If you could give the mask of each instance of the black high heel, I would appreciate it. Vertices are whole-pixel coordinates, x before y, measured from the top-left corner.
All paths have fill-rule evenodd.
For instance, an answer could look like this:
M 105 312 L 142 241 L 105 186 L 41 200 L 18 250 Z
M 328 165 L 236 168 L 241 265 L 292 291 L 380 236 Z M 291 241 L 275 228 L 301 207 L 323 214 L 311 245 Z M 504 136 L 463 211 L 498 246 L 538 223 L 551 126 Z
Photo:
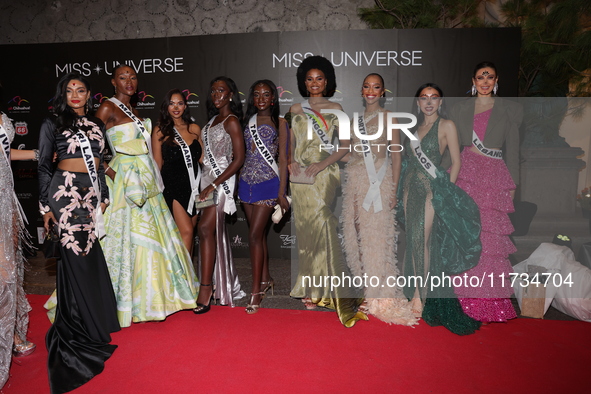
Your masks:
M 209 299 L 208 305 L 197 303 L 197 307 L 192 310 L 196 314 L 203 314 L 209 312 L 211 308 L 211 303 L 214 298 L 214 293 L 212 289 L 212 293 Z M 209 286 L 210 288 L 213 284 L 202 284 L 199 286 L 204 287 Z

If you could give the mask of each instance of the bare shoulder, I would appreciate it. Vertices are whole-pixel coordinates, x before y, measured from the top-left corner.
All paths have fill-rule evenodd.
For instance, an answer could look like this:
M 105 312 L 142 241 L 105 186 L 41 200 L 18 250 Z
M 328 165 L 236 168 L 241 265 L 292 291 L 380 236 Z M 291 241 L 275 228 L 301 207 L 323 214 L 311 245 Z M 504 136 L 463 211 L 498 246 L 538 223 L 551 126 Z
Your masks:
M 300 103 L 296 103 L 290 107 L 289 112 L 290 112 L 295 115 L 296 114 L 302 114 L 303 112 L 303 111 L 302 107 Z
M 326 104 L 326 108 L 331 109 L 342 110 L 342 106 L 338 103 L 329 101 L 327 105 Z
M 191 123 L 189 126 L 189 133 L 194 135 L 195 136 L 194 139 L 196 139 L 200 136 L 201 130 L 201 128 L 195 123 Z
M 442 132 L 446 133 L 446 134 L 450 132 L 454 133 L 456 132 L 456 128 L 455 124 L 452 120 L 446 119 L 441 119 L 439 125 L 439 131 Z

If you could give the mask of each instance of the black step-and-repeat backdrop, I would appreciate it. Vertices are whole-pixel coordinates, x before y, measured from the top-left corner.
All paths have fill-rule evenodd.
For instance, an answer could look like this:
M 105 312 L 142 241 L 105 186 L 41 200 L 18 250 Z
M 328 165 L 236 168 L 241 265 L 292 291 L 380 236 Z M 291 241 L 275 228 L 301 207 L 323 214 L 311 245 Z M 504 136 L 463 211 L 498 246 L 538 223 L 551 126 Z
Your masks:
M 210 80 L 219 75 L 229 76 L 236 81 L 244 103 L 249 86 L 256 80 L 263 78 L 274 80 L 279 90 L 283 115 L 293 103 L 300 101 L 295 75 L 297 67 L 306 56 L 324 54 L 336 67 L 337 85 L 336 99 L 359 95 L 363 78 L 370 72 L 378 72 L 384 77 L 389 96 L 395 97 L 412 97 L 418 86 L 426 82 L 437 82 L 449 97 L 463 97 L 470 88 L 473 66 L 484 60 L 494 61 L 499 71 L 502 95 L 506 97 L 517 96 L 520 41 L 520 29 L 475 29 L 378 30 L 257 33 L 57 44 L 8 45 L 0 47 L 4 59 L 0 64 L 0 81 L 3 86 L 2 108 L 14 121 L 17 134 L 12 148 L 36 148 L 40 123 L 48 115 L 56 84 L 60 77 L 69 72 L 79 72 L 90 79 L 95 108 L 114 93 L 110 81 L 113 68 L 119 63 L 125 63 L 137 70 L 139 82 L 137 107 L 141 115 L 157 122 L 159 106 L 166 92 L 172 88 L 180 88 L 187 96 L 192 114 L 202 127 L 206 122 L 205 100 Z M 42 224 L 37 208 L 37 179 L 36 164 L 29 162 L 15 163 L 13 164 L 17 193 L 29 219 L 29 232 L 40 235 Z M 289 258 L 296 239 L 290 233 L 290 225 L 283 223 L 271 229 L 269 243 L 271 257 Z M 248 237 L 245 216 L 240 209 L 229 228 L 236 257 L 248 256 Z

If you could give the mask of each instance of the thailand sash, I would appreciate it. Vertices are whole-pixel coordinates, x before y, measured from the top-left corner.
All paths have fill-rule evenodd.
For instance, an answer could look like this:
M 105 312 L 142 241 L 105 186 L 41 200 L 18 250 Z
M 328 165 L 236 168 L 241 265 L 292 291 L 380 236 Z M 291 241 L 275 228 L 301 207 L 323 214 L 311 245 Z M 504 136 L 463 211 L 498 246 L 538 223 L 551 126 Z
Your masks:
M 76 134 L 84 161 L 95 192 L 97 197 L 97 205 L 95 209 L 95 233 L 100 240 L 106 235 L 105 224 L 101 207 L 101 192 L 98 177 L 98 173 L 95 165 L 94 158 L 90 142 L 87 137 L 83 132 L 79 131 Z
M 159 168 L 153 157 L 153 154 L 151 140 L 151 135 L 146 129 L 141 120 L 135 116 L 131 110 L 120 101 L 112 96 L 109 100 L 118 106 L 133 122 L 139 130 L 144 138 L 150 154 L 149 156 L 152 162 L 154 170 L 155 176 L 160 192 L 164 191 L 164 187 L 160 172 L 158 169 Z
M 313 130 L 322 142 L 323 146 L 332 146 L 327 134 L 328 130 L 328 125 L 322 115 L 316 111 L 313 110 L 307 99 L 301 105 L 303 111 L 307 116 L 308 120 L 307 121 L 308 139 L 312 139 L 311 130 Z M 330 154 L 332 154 L 333 150 L 334 149 L 322 148 Z
M 205 158 L 208 162 L 215 176 L 218 177 L 224 172 L 219 166 L 210 148 L 208 135 L 208 131 L 214 121 L 217 117 L 217 115 L 211 119 L 203 129 L 202 136 L 204 144 Z M 236 207 L 233 195 L 235 186 L 235 174 L 233 176 L 216 187 L 221 187 L 225 195 L 224 211 L 228 214 L 232 214 L 236 212 Z
M 429 174 L 433 178 L 437 178 L 435 168 L 436 168 L 433 163 L 421 149 L 420 140 L 418 136 L 418 129 L 414 134 L 416 140 L 410 140 L 411 145 L 414 153 L 418 161 Z
M 10 154 L 10 141 L 7 130 L 0 124 L 0 140 L 2 145 L 3 155 L 7 163 L 8 168 L 9 172 L 11 167 Z M 14 183 L 13 181 L 12 189 L 13 197 L 18 210 L 21 222 L 28 224 L 28 221 L 25 214 L 23 209 L 14 190 Z M 3 121 L 6 121 L 7 117 L 3 117 Z M 12 177 L 12 172 L 10 176 Z
M 252 136 L 254 144 L 263 158 L 266 162 L 273 170 L 279 177 L 279 169 L 276 161 L 271 153 L 262 140 L 258 134 L 257 126 L 257 115 L 255 114 L 250 118 L 249 123 L 249 130 Z
M 189 215 L 192 215 L 195 209 L 195 200 L 199 193 L 199 185 L 201 177 L 201 171 L 199 166 L 197 163 L 197 175 L 195 175 L 194 170 L 194 166 L 190 149 L 189 147 L 180 134 L 180 132 L 174 127 L 175 134 L 174 136 L 175 140 L 179 145 L 181 149 L 187 170 L 190 182 L 191 188 L 191 193 L 187 211 Z
M 498 149 L 496 149 L 486 148 L 474 130 L 473 131 L 473 136 L 472 142 L 475 147 L 484 155 L 491 158 L 498 159 L 503 159 L 502 154 L 503 154 L 502 150 Z
M 383 208 L 380 190 L 380 186 L 385 176 L 386 171 L 387 161 L 384 161 L 378 173 L 376 173 L 375 164 L 373 158 L 373 154 L 368 140 L 361 139 L 361 144 L 368 147 L 368 149 L 363 149 L 364 161 L 370 184 L 362 205 L 365 210 L 368 211 L 372 204 L 374 205 L 374 213 L 380 212 Z M 358 130 L 360 135 L 365 135 L 367 134 L 363 115 L 360 115 L 357 120 Z M 375 117 L 370 115 L 366 121 L 369 121 Z M 376 112 L 380 116 L 383 112 Z

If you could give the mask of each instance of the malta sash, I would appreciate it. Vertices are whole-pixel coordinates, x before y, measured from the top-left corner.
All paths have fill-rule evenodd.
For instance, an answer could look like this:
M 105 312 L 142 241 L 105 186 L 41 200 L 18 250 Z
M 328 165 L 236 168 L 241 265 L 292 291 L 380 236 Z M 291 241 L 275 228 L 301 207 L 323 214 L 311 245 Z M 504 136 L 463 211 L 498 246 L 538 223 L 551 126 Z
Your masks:
M 502 154 L 503 154 L 502 150 L 498 149 L 496 149 L 486 148 L 474 130 L 473 131 L 472 142 L 475 147 L 484 155 L 491 158 L 498 159 L 502 159 Z
M 311 138 L 310 130 L 314 130 L 314 131 L 321 141 L 324 146 L 332 146 L 327 134 L 328 130 L 328 125 L 322 115 L 316 111 L 313 110 L 307 99 L 301 105 L 303 111 L 306 115 L 308 119 L 308 128 L 307 126 L 308 134 L 308 138 Z M 334 151 L 332 149 L 322 148 L 330 154 Z
M 75 135 L 77 137 L 85 164 L 95 192 L 97 196 L 97 205 L 95 208 L 95 233 L 99 239 L 103 238 L 106 234 L 104 219 L 100 204 L 101 204 L 101 193 L 97 170 L 95 165 L 93 153 L 90 143 L 86 135 L 79 130 Z
M 370 145 L 368 140 L 361 139 L 361 144 L 367 146 L 369 149 L 363 149 L 364 161 L 370 184 L 362 205 L 362 206 L 367 212 L 373 203 L 374 207 L 374 213 L 380 212 L 383 208 L 380 190 L 380 186 L 385 176 L 386 171 L 387 161 L 384 161 L 378 173 L 376 173 L 375 165 Z M 357 122 L 358 130 L 360 135 L 367 135 L 364 118 L 362 115 L 358 117 Z M 370 116 L 367 121 L 369 121 L 374 118 Z M 377 112 L 378 116 L 382 114 L 382 112 Z
M 207 160 L 212 170 L 216 177 L 219 177 L 223 172 L 212 152 L 209 144 L 208 131 L 212 123 L 217 117 L 217 115 L 211 119 L 203 129 L 202 134 L 204 145 L 205 156 L 204 160 Z M 236 207 L 233 195 L 235 186 L 235 175 L 234 175 L 219 185 L 218 188 L 221 187 L 225 195 L 224 211 L 228 214 L 232 214 L 236 212 Z
M 3 155 L 7 163 L 9 171 L 11 167 L 10 154 L 10 141 L 7 130 L 0 124 L 0 140 L 2 147 Z M 12 188 L 13 198 L 15 202 L 18 209 L 19 214 L 21 221 L 28 224 L 28 221 L 16 194 L 14 190 L 14 182 L 12 182 Z M 7 117 L 4 117 L 3 120 L 6 121 Z
M 141 133 L 145 141 L 148 148 L 150 158 L 152 162 L 155 174 L 154 175 L 160 192 L 164 191 L 164 187 L 160 172 L 158 170 L 158 166 L 154 159 L 152 150 L 151 137 L 150 133 L 146 129 L 141 120 L 135 116 L 131 110 L 120 101 L 112 96 L 109 100 L 115 104 L 130 118 Z
M 201 177 L 201 171 L 199 166 L 197 163 L 197 175 L 195 175 L 194 168 L 195 164 L 193 162 L 191 152 L 189 147 L 180 134 L 180 132 L 174 127 L 175 134 L 174 136 L 175 140 L 179 145 L 181 149 L 187 170 L 190 182 L 191 188 L 191 193 L 187 211 L 189 215 L 192 215 L 195 209 L 195 202 L 196 198 L 199 194 L 199 185 Z
M 266 162 L 273 170 L 279 177 L 279 169 L 276 161 L 271 153 L 262 140 L 258 134 L 257 115 L 255 114 L 250 118 L 249 123 L 249 130 L 252 136 L 254 144 L 263 158 Z

